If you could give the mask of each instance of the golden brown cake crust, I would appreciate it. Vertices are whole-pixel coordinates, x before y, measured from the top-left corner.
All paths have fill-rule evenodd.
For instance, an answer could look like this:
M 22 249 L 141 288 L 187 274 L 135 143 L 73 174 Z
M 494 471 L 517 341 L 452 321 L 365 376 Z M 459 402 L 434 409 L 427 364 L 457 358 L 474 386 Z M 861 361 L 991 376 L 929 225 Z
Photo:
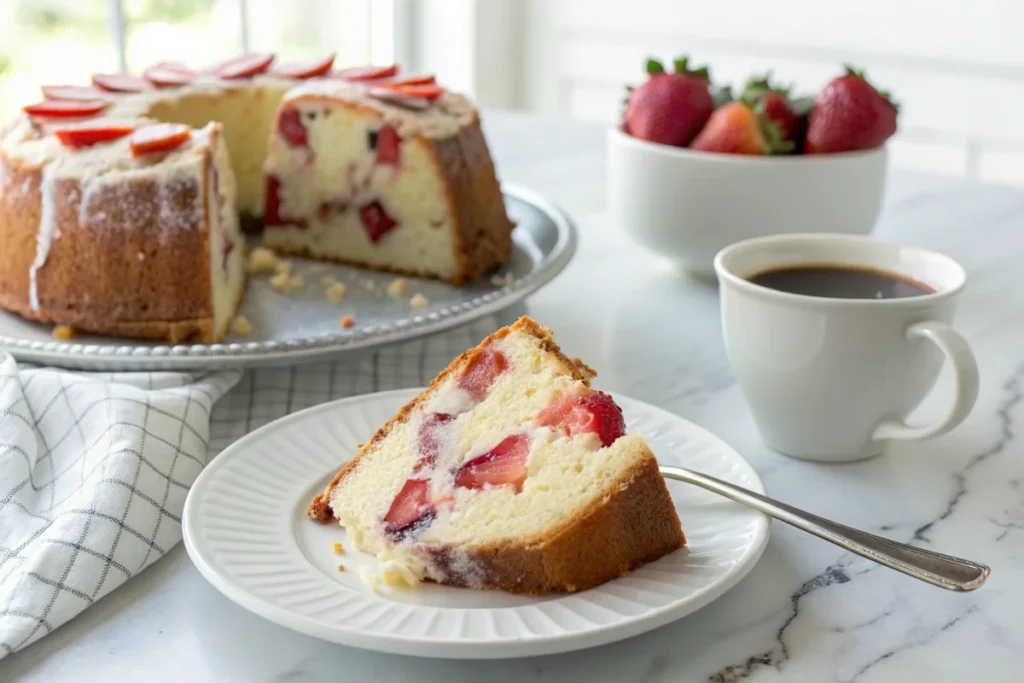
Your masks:
M 103 210 L 83 209 L 85 186 L 77 177 L 56 177 L 52 183 L 54 236 L 44 266 L 37 271 L 38 311 L 31 308 L 30 277 L 42 216 L 43 171 L 0 154 L 0 171 L 5 175 L 7 191 L 0 193 L 0 290 L 0 306 L 32 320 L 68 325 L 82 331 L 128 337 L 165 340 L 170 343 L 214 341 L 209 263 L 209 218 L 204 186 L 196 177 L 171 181 L 144 177 L 92 187 L 88 203 Z M 211 174 L 213 161 L 212 152 L 203 154 L 203 178 Z
M 675 508 L 653 454 L 648 450 L 643 462 L 607 488 L 611 493 L 598 505 L 564 521 L 544 538 L 525 544 L 503 543 L 458 549 L 483 568 L 486 579 L 478 588 L 496 588 L 514 593 L 531 595 L 582 590 L 623 575 L 643 564 L 685 546 L 686 542 Z M 396 426 L 402 424 L 451 374 L 459 372 L 479 349 L 507 336 L 512 331 L 521 331 L 538 338 L 542 347 L 576 379 L 588 384 L 596 373 L 579 360 L 567 357 L 556 344 L 549 329 L 524 316 L 511 326 L 497 331 L 477 346 L 460 355 L 424 391 L 389 420 L 331 480 L 324 492 L 314 497 L 306 512 L 312 519 L 322 522 L 333 521 L 329 500 L 332 491 Z

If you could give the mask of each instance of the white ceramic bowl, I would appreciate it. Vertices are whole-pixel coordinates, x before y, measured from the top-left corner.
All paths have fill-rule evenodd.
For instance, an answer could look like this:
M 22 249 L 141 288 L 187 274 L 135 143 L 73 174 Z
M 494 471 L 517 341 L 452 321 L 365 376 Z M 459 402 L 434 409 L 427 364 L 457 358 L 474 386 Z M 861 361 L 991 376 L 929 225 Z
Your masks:
M 785 233 L 823 232 L 868 235 L 872 231 L 883 202 L 888 156 L 884 147 L 875 150 L 816 156 L 782 156 L 760 157 L 701 152 L 641 141 L 614 127 L 608 133 L 608 197 L 612 217 L 635 241 L 695 274 L 714 278 L 713 260 L 718 250 L 743 239 Z

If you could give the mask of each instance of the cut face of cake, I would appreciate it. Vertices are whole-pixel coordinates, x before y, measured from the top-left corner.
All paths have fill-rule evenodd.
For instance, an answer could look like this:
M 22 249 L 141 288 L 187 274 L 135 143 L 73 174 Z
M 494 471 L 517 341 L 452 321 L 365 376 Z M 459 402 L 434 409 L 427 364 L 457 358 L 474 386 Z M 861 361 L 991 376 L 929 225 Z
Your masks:
M 265 242 L 276 250 L 407 274 L 427 276 L 461 284 L 505 262 L 511 251 L 511 224 L 507 216 L 493 166 L 474 106 L 463 96 L 447 92 L 434 85 L 413 87 L 430 90 L 432 99 L 400 95 L 384 89 L 337 81 L 320 81 L 290 91 L 281 103 L 270 139 L 266 167 Z
M 503 328 L 451 363 L 422 394 L 400 410 L 338 474 L 309 507 L 309 515 L 320 521 L 336 520 L 347 530 L 349 547 L 375 554 L 383 562 L 376 578 L 388 584 L 415 584 L 424 579 L 455 586 L 500 589 L 524 595 L 583 590 L 617 577 L 686 545 L 679 520 L 655 459 L 641 435 L 626 435 L 622 412 L 609 395 L 589 388 L 593 370 L 562 355 L 547 329 L 525 317 L 511 327 Z

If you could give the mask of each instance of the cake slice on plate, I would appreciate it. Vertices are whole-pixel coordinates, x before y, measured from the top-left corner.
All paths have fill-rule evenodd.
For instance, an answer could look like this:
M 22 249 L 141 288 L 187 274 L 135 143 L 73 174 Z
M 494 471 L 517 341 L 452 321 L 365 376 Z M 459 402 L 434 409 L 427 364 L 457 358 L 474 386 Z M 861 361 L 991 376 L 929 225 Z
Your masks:
M 393 585 L 417 583 L 425 579 L 456 586 L 499 589 L 524 595 L 584 590 L 619 576 L 686 545 L 679 520 L 654 456 L 641 435 L 626 435 L 622 412 L 609 395 L 589 388 L 595 371 L 563 354 L 547 329 L 526 317 L 499 331 L 453 361 L 428 387 L 387 422 L 312 502 L 307 513 L 319 522 L 337 521 L 347 530 L 349 547 L 378 555 L 382 569 L 368 578 Z

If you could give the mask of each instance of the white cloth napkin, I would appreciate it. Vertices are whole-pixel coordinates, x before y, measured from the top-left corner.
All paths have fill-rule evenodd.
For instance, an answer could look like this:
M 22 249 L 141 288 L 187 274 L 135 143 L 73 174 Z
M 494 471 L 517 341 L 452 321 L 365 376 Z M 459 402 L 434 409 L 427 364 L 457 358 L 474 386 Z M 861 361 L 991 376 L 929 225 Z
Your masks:
M 457 355 L 526 310 L 518 307 L 447 333 L 342 358 L 337 361 L 240 373 L 233 371 L 196 375 L 181 373 L 81 373 L 20 365 L 0 350 L 0 659 L 48 634 L 163 556 L 181 540 L 180 521 L 186 494 L 210 456 L 253 429 L 292 412 L 336 398 L 390 389 L 425 385 Z

